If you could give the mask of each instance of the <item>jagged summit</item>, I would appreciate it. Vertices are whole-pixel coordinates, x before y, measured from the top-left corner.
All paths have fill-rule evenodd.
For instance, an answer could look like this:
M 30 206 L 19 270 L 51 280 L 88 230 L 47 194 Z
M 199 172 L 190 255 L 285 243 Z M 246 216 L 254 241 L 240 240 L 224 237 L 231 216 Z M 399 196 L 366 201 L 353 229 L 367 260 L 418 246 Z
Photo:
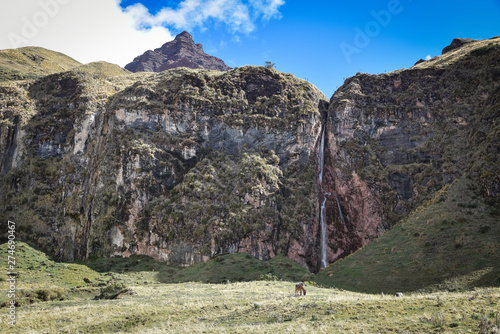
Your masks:
M 183 31 L 175 37 L 175 40 L 179 40 L 183 39 L 186 40 L 193 41 L 193 39 L 192 35 L 187 32 L 188 31 Z
M 153 50 L 149 50 L 140 56 L 136 57 L 134 61 L 125 66 L 126 69 L 135 72 L 160 72 L 169 69 L 179 67 L 186 67 L 196 69 L 209 69 L 222 71 L 226 71 L 232 69 L 225 64 L 223 60 L 205 53 L 202 44 L 195 44 L 192 36 L 188 32 L 184 31 L 175 37 L 175 39 L 166 43 L 160 48 Z
M 477 40 L 469 38 L 455 38 L 450 45 L 446 46 L 442 51 L 442 54 L 444 54 L 451 51 L 456 49 L 462 46 L 463 45 L 474 42 L 477 42 Z

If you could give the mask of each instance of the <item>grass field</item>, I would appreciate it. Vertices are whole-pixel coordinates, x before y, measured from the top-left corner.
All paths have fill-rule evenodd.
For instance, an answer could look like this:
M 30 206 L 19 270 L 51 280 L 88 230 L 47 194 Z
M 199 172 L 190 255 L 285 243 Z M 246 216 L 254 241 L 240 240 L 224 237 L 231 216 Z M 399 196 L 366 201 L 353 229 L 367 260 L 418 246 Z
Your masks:
M 400 298 L 390 294 L 371 294 L 352 292 L 340 289 L 320 287 L 308 281 L 307 296 L 295 296 L 294 287 L 297 277 L 304 274 L 284 257 L 278 257 L 271 261 L 263 262 L 241 254 L 227 255 L 200 265 L 184 269 L 165 266 L 145 257 L 126 259 L 95 259 L 86 265 L 57 263 L 25 243 L 19 242 L 16 246 L 16 271 L 19 275 L 16 281 L 16 326 L 8 326 L 8 286 L 6 264 L 7 244 L 0 245 L 1 266 L 0 281 L 0 315 L 2 332 L 7 328 L 10 333 L 313 333 L 497 333 L 500 326 L 499 312 L 500 288 L 477 288 L 460 292 L 409 293 Z M 116 286 L 126 287 L 116 299 L 95 299 L 104 290 Z M 238 282 L 239 276 L 253 281 Z M 184 283 L 164 283 L 170 280 Z M 188 282 L 192 279 L 204 282 Z
M 102 273 L 109 272 L 128 275 L 120 275 L 121 279 L 127 282 L 141 281 L 165 283 L 199 282 L 204 283 L 221 283 L 259 280 L 264 275 L 269 279 L 299 281 L 308 276 L 308 270 L 280 254 L 269 261 L 261 261 L 247 254 L 240 253 L 218 256 L 207 262 L 198 264 L 185 268 L 180 268 L 159 263 L 146 256 L 136 256 L 129 258 L 107 258 L 91 259 L 85 263 L 91 268 Z
M 493 333 L 500 326 L 498 317 L 500 289 L 481 289 L 464 293 L 413 294 L 401 297 L 363 294 L 309 286 L 307 296 L 294 296 L 293 282 L 276 282 L 257 281 L 225 284 L 208 284 L 196 283 L 131 285 L 132 294 L 113 300 L 95 300 L 79 297 L 66 300 L 32 304 L 18 309 L 17 314 L 18 321 L 11 333 L 229 333 L 456 333 Z M 2 311 L 3 329 L 6 320 Z

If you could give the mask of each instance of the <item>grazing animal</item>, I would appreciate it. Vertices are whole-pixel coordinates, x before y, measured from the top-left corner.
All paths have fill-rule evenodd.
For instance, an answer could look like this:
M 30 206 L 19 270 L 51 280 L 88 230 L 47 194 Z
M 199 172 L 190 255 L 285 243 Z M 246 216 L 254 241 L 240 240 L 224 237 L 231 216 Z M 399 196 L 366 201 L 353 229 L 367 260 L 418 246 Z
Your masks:
M 305 284 L 302 282 L 300 282 L 295 285 L 295 295 L 304 295 L 305 297 L 306 293 Z
M 396 292 L 395 296 L 398 297 L 403 297 L 403 293 L 401 292 Z

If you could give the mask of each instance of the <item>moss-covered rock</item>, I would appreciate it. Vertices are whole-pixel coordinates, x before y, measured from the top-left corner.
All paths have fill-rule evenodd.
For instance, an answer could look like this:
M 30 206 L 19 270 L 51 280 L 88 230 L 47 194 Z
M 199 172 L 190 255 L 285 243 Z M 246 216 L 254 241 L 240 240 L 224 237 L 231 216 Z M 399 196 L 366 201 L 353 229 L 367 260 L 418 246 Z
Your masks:
M 144 254 L 170 263 L 189 265 L 219 254 L 243 251 L 262 259 L 269 259 L 280 253 L 287 254 L 292 238 L 304 249 L 314 247 L 316 236 L 312 232 L 317 213 L 315 205 L 315 171 L 318 167 L 314 150 L 327 100 L 314 86 L 291 75 L 261 67 L 243 67 L 225 73 L 205 70 L 176 69 L 157 74 L 123 74 L 106 64 L 92 64 L 72 71 L 52 75 L 4 89 L 3 95 L 14 101 L 5 106 L 3 117 L 6 149 L 2 156 L 2 186 L 5 190 L 2 218 L 20 221 L 19 237 L 28 239 L 63 260 L 83 259 L 92 256 Z M 307 257 L 297 258 L 302 265 L 310 262 Z M 302 226 L 309 226 L 310 234 L 304 235 Z

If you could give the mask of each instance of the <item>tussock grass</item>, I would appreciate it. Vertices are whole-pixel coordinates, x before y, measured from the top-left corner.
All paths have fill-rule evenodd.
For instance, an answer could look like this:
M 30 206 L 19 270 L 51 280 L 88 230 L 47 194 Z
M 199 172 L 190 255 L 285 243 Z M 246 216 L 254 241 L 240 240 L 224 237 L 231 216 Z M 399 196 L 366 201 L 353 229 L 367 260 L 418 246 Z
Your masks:
M 91 266 L 103 272 L 97 272 L 84 265 L 56 263 L 41 252 L 20 241 L 16 246 L 16 264 L 20 273 L 17 283 L 20 305 L 16 308 L 17 324 L 8 330 L 13 333 L 267 333 L 372 333 L 399 332 L 403 333 L 454 332 L 477 332 L 479 327 L 483 333 L 489 333 L 499 327 L 498 314 L 500 288 L 479 288 L 463 292 L 406 293 L 402 298 L 391 295 L 356 293 L 334 288 L 324 288 L 309 282 L 306 296 L 295 296 L 295 281 L 255 281 L 230 283 L 227 277 L 238 277 L 242 275 L 247 279 L 258 279 L 261 273 L 273 278 L 292 279 L 291 273 L 302 274 L 299 269 L 290 264 L 290 260 L 279 256 L 270 261 L 263 262 L 243 254 L 230 254 L 218 257 L 203 265 L 193 266 L 191 270 L 165 266 L 146 257 L 136 257 L 128 259 L 94 259 Z M 179 277 L 182 272 L 183 279 L 210 280 L 228 283 L 210 284 L 197 282 L 163 283 L 166 278 Z M 2 280 L 0 294 L 3 299 L 7 298 L 6 282 Z M 6 244 L 0 246 L 2 259 L 6 258 Z M 162 276 L 166 270 L 173 270 L 172 277 Z M 109 293 L 110 299 L 97 297 Z
M 117 65 L 102 61 L 94 62 L 77 67 L 74 71 L 94 74 L 102 78 L 108 78 L 124 76 L 132 73 L 128 72 L 130 71 L 124 69 Z
M 0 50 L 0 81 L 33 79 L 39 77 L 49 74 L 71 70 L 76 67 L 82 65 L 79 62 L 61 53 L 38 47 L 22 47 L 24 48 Z
M 230 254 L 218 257 L 208 262 L 192 266 L 173 273 L 165 270 L 159 273 L 158 277 L 161 282 L 176 282 L 199 281 L 205 283 L 218 283 L 258 280 L 263 276 L 270 274 L 281 280 L 298 281 L 302 279 L 305 275 L 309 274 L 308 270 L 289 259 L 282 256 L 278 256 L 268 261 L 261 261 L 247 254 L 240 253 L 238 254 Z
M 371 295 L 309 286 L 307 297 L 296 297 L 293 293 L 294 284 L 289 282 L 266 282 L 261 281 L 225 284 L 205 284 L 197 283 L 138 285 L 131 287 L 134 293 L 117 300 L 91 300 L 85 299 L 42 303 L 20 308 L 18 312 L 18 323 L 12 333 L 109 333 L 314 333 L 404 332 L 408 333 L 443 332 L 475 332 L 482 323 L 491 330 L 496 326 L 495 312 L 498 308 L 499 289 L 479 289 L 472 292 L 454 293 L 415 294 L 400 297 L 385 295 Z
M 478 40 L 464 45 L 451 51 L 427 61 L 416 64 L 413 68 L 425 69 L 426 68 L 445 67 L 459 60 L 470 53 L 478 53 L 485 52 L 486 48 L 487 48 L 493 45 L 500 45 L 500 37 L 498 36 L 490 39 L 482 40 Z

